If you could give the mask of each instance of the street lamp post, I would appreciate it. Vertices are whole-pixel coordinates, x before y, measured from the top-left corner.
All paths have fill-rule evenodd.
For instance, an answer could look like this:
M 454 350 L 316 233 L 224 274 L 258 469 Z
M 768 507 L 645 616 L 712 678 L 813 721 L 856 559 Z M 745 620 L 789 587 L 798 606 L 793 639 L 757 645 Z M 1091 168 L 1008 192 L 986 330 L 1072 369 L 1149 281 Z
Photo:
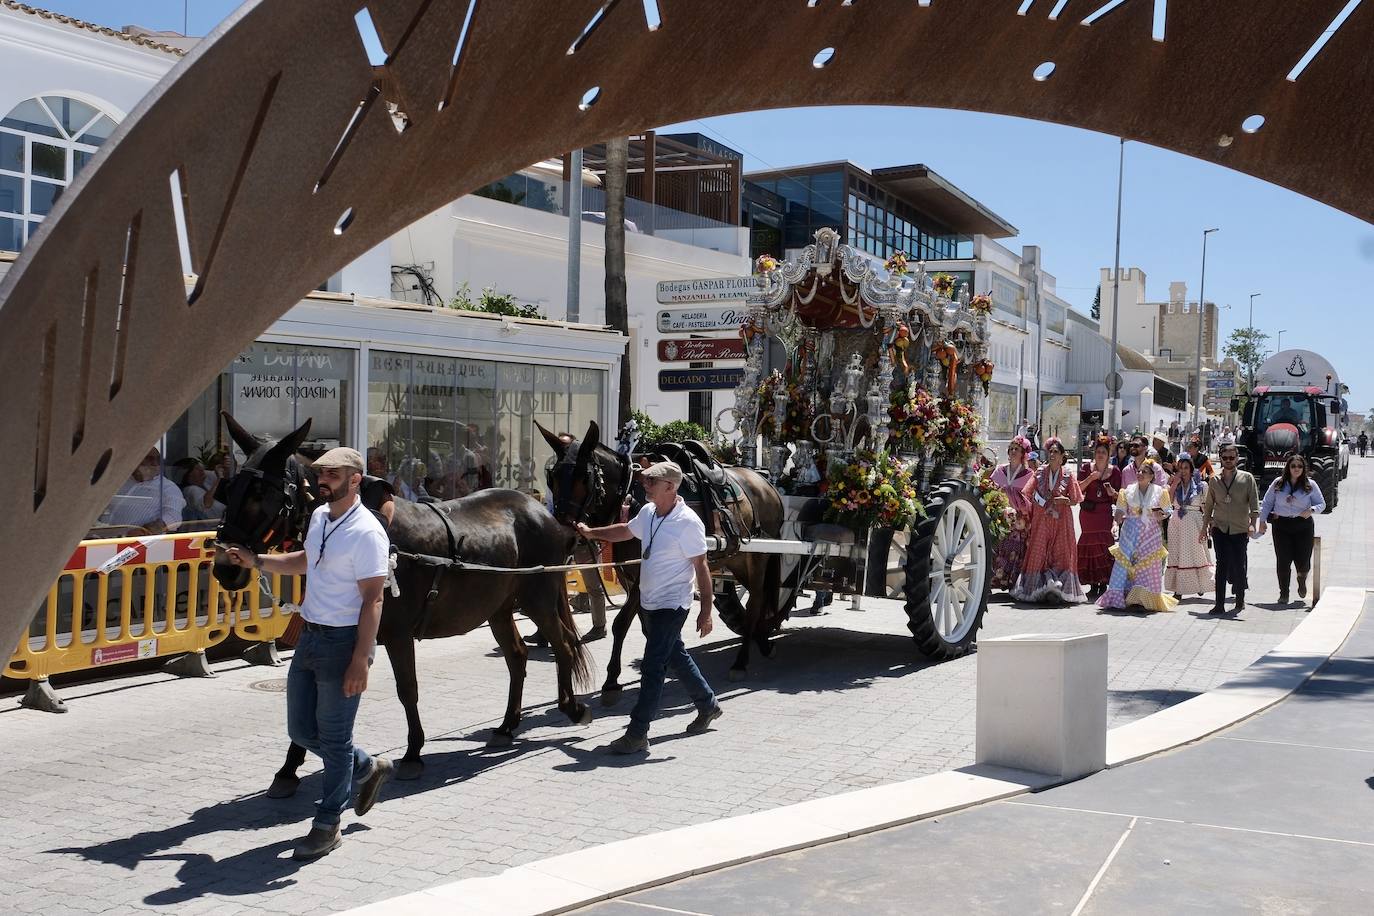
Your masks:
M 1282 335 L 1287 329 L 1277 331 L 1276 353 L 1282 350 L 1281 341 Z
M 1248 325 L 1250 341 L 1249 339 L 1250 346 L 1256 350 L 1253 332 L 1254 328 L 1253 323 L 1253 300 L 1263 294 L 1256 292 L 1249 295 L 1249 320 Z M 1247 368 L 1247 392 L 1254 389 L 1254 365 L 1252 361 Z
M 1118 347 L 1118 331 L 1120 307 L 1119 293 L 1120 283 L 1120 262 L 1122 205 L 1124 181 L 1124 150 L 1125 138 L 1120 138 L 1117 212 L 1114 267 L 1113 277 L 1111 347 L 1111 370 L 1108 381 L 1109 405 L 1106 418 L 1107 426 L 1114 431 L 1120 429 L 1122 420 L 1120 397 L 1120 365 Z
M 1204 229 L 1203 238 L 1201 280 L 1200 284 L 1198 318 L 1197 349 L 1195 363 L 1196 396 L 1193 413 L 1193 423 L 1196 428 L 1200 419 L 1201 404 L 1203 395 L 1202 360 L 1203 332 L 1205 321 L 1205 282 L 1207 239 L 1210 234 L 1219 231 L 1219 228 Z

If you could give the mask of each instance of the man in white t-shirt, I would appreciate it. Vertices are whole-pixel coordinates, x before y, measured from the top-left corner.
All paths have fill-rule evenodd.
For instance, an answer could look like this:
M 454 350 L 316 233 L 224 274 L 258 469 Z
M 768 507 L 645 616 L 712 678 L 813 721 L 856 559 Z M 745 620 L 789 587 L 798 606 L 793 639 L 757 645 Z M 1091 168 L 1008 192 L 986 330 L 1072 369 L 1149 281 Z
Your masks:
M 394 765 L 383 757 L 372 757 L 353 743 L 353 726 L 374 652 L 389 561 L 389 543 L 380 524 L 358 496 L 364 470 L 363 457 L 353 448 L 334 448 L 315 460 L 317 494 L 327 503 L 312 513 L 303 550 L 279 555 L 259 555 L 239 547 L 226 548 L 231 563 L 281 575 L 307 575 L 306 594 L 299 611 L 305 623 L 289 669 L 287 691 L 288 732 L 293 741 L 320 756 L 324 764 L 323 794 L 310 832 L 294 846 L 294 859 L 317 859 L 341 843 L 340 819 L 357 782 L 356 814 L 361 815 L 371 808 L 383 783 L 390 777 Z
M 626 733 L 608 746 L 613 753 L 628 754 L 647 750 L 649 726 L 660 706 L 666 668 L 671 668 L 688 693 L 699 713 L 687 727 L 687 734 L 703 733 L 722 713 L 715 696 L 683 644 L 680 634 L 689 614 L 694 584 L 702 599 L 697 622 L 697 632 L 704 637 L 712 631 L 712 583 L 706 556 L 707 546 L 703 522 L 677 494 L 683 471 L 673 462 L 659 462 L 640 472 L 648 502 L 631 521 L 593 529 L 579 522 L 576 529 L 583 538 L 616 542 L 637 538 L 642 542 L 639 593 L 642 618 L 648 631 L 642 664 L 639 696 Z
M 185 497 L 177 485 L 163 475 L 160 450 L 152 448 L 126 482 L 122 484 L 101 518 L 105 524 L 142 527 L 153 533 L 161 533 L 179 525 L 183 519 L 183 510 L 186 504 Z

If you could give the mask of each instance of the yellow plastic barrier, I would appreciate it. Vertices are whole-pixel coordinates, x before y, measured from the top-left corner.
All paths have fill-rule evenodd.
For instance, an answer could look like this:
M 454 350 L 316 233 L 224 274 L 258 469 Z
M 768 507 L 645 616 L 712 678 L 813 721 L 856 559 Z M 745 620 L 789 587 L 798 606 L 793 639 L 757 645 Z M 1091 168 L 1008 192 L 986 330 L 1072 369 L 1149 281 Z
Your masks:
M 591 570 L 570 570 L 566 576 L 566 586 L 569 594 L 586 594 L 589 589 L 587 574 Z M 619 595 L 625 593 L 613 566 L 603 566 L 598 570 L 607 593 L 611 595 Z M 604 543 L 602 547 L 600 561 L 604 563 L 610 563 L 613 559 L 610 543 Z
M 270 642 L 282 634 L 290 618 L 283 601 L 298 602 L 302 589 L 301 577 L 268 576 L 272 596 L 267 596 L 258 582 L 237 593 L 225 592 L 211 574 L 213 552 L 211 531 L 83 541 L 73 554 L 39 610 L 26 638 L 22 638 L 3 670 L 6 676 L 42 682 L 55 675 L 130 661 L 191 653 L 202 666 L 205 650 L 223 641 L 231 632 L 248 641 Z M 60 708 L 62 703 L 49 693 L 41 708 Z

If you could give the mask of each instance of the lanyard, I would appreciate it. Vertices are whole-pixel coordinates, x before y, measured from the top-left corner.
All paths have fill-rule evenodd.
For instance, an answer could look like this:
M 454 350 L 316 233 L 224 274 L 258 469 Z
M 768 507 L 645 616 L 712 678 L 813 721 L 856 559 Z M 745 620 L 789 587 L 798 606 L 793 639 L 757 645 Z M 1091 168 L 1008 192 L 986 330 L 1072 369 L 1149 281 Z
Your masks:
M 1238 478 L 1238 472 L 1234 472 L 1230 483 L 1227 483 L 1224 478 L 1224 473 L 1220 475 L 1222 485 L 1225 490 L 1225 494 L 1229 503 L 1231 493 L 1231 489 Z
M 338 530 L 361 505 L 360 499 L 346 514 L 337 521 L 331 529 L 326 515 L 322 533 L 320 551 L 315 562 L 317 568 L 323 557 L 327 543 L 331 535 Z
M 649 524 L 649 537 L 642 554 L 641 559 L 647 561 L 649 558 L 654 539 L 664 523 L 671 514 L 671 508 L 669 514 L 661 517 L 656 527 L 653 519 L 658 518 L 656 514 L 651 516 Z

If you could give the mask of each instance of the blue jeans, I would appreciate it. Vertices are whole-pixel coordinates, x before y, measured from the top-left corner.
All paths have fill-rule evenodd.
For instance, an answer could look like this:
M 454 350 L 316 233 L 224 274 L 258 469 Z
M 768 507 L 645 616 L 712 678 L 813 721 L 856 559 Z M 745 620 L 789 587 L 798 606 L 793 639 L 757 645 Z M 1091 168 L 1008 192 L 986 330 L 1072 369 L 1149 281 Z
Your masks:
M 651 722 L 660 707 L 666 671 L 670 666 L 675 676 L 683 685 L 699 712 L 707 712 L 716 707 L 716 697 L 686 650 L 680 635 L 689 613 L 688 608 L 642 609 L 640 619 L 645 623 L 647 640 L 642 661 L 639 695 L 626 733 L 634 737 L 647 736 Z
M 353 727 L 362 694 L 346 697 L 343 692 L 344 675 L 352 659 L 357 636 L 357 627 L 339 627 L 321 631 L 303 630 L 289 668 L 287 688 L 287 727 L 291 740 L 319 756 L 324 766 L 323 791 L 313 826 L 328 829 L 339 825 L 343 810 L 349 805 L 354 782 L 366 777 L 373 767 L 372 757 L 353 744 Z

